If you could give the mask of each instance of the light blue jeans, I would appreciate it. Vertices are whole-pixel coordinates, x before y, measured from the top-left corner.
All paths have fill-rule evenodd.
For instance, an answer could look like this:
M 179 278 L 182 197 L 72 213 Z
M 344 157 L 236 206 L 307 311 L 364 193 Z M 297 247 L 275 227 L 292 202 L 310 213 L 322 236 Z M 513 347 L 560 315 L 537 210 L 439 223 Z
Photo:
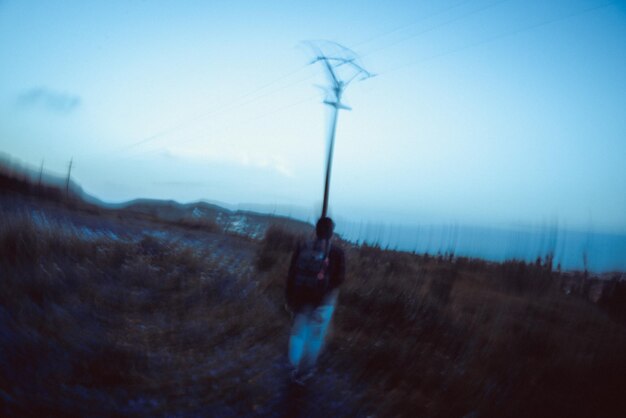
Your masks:
M 302 308 L 295 314 L 294 321 L 289 341 L 289 360 L 294 369 L 301 370 L 307 370 L 313 367 L 323 347 L 325 336 L 329 326 L 335 307 L 335 300 L 333 299 L 328 301 L 315 308 L 309 305 Z

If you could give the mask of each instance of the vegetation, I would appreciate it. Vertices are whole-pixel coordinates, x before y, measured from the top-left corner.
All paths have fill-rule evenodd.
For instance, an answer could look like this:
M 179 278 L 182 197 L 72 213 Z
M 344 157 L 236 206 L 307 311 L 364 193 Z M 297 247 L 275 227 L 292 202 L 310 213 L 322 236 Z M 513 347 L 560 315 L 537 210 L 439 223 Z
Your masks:
M 292 248 L 303 232 L 271 227 L 263 240 L 223 233 L 214 224 L 181 224 L 171 221 L 151 225 L 164 234 L 133 233 L 126 238 L 86 235 L 62 222 L 35 216 L 32 210 L 1 210 L 0 217 L 0 417 L 83 416 L 285 416 L 293 393 L 287 389 L 286 355 L 290 318 L 283 308 L 285 279 Z M 410 254 L 344 243 L 348 273 L 317 379 L 299 400 L 302 416 L 459 417 L 622 416 L 626 408 L 626 285 L 617 275 L 611 282 L 591 278 L 585 273 L 553 272 L 550 261 L 492 263 L 459 257 Z M 119 216 L 116 221 L 127 230 L 139 220 Z M 70 220 L 79 209 L 63 209 Z M 199 245 L 198 236 L 215 245 Z M 98 220 L 103 214 L 95 211 L 88 215 Z M 590 299 L 592 288 L 600 296 Z
M 243 415 L 252 411 L 263 411 L 261 401 L 273 395 L 274 389 L 261 376 L 271 370 L 284 350 L 284 339 L 274 339 L 275 335 L 288 332 L 288 319 L 278 314 L 280 308 L 268 305 L 253 295 L 253 283 L 244 264 L 230 272 L 193 247 L 167 242 L 148 236 L 133 242 L 104 239 L 90 240 L 58 227 L 40 228 L 28 216 L 14 217 L 3 214 L 0 225 L 0 264 L 2 272 L 0 291 L 1 338 L 0 365 L 0 415 L 5 417 L 78 416 L 157 416 L 175 413 L 182 415 L 224 416 Z
M 324 367 L 338 369 L 350 376 L 355 388 L 362 389 L 368 411 L 378 416 L 476 417 L 581 416 L 622 416 L 626 408 L 624 396 L 626 368 L 626 312 L 625 282 L 614 279 L 597 305 L 591 303 L 583 292 L 566 294 L 563 289 L 572 283 L 588 281 L 583 273 L 569 275 L 552 272 L 548 262 L 526 263 L 519 261 L 509 261 L 501 264 L 448 256 L 435 257 L 388 251 L 369 246 L 347 247 L 348 279 L 342 290 L 329 348 L 322 361 Z M 279 289 L 288 257 L 287 251 L 278 259 L 276 249 L 282 247 L 275 243 L 261 250 L 279 260 L 272 271 L 275 287 Z M 270 238 L 274 241 L 279 234 L 273 233 Z M 285 237 L 285 243 L 294 239 Z

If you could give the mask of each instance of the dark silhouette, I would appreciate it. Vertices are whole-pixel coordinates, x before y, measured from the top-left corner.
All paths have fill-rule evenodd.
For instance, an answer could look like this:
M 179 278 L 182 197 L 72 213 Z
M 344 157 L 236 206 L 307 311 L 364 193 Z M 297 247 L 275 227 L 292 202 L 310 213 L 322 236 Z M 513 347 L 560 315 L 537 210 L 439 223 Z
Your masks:
M 321 217 L 317 223 L 316 228 L 316 237 L 311 243 L 299 244 L 293 254 L 287 280 L 286 293 L 287 304 L 294 314 L 294 319 L 289 344 L 289 358 L 292 368 L 292 376 L 295 382 L 303 383 L 313 375 L 316 361 L 322 349 L 326 332 L 332 318 L 338 295 L 338 289 L 344 280 L 345 274 L 345 257 L 342 249 L 331 243 L 334 229 L 334 222 L 329 217 Z

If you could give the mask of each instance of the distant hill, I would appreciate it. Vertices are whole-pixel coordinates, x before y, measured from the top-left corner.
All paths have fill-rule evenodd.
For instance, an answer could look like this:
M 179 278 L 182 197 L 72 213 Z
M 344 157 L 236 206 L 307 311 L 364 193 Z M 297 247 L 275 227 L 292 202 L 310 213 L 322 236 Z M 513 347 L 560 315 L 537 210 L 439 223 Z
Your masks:
M 271 225 L 276 225 L 292 233 L 299 235 L 309 234 L 313 232 L 312 224 L 282 216 L 271 215 L 245 210 L 231 210 L 218 205 L 201 201 L 189 203 L 180 203 L 173 200 L 146 199 L 142 198 L 126 202 L 114 204 L 107 203 L 87 193 L 75 181 L 70 181 L 66 191 L 66 179 L 44 172 L 40 172 L 19 162 L 15 161 L 5 155 L 0 157 L 0 194 L 13 193 L 42 199 L 53 202 L 67 204 L 77 208 L 97 210 L 108 213 L 159 221 L 193 227 L 217 227 L 223 231 L 260 239 Z
M 137 199 L 120 205 L 120 209 L 131 213 L 148 215 L 171 222 L 186 222 L 203 221 L 215 223 L 225 231 L 232 232 L 256 238 L 261 238 L 270 225 L 278 225 L 282 228 L 296 234 L 307 234 L 313 231 L 312 225 L 286 217 L 263 214 L 251 211 L 239 210 L 230 210 L 220 206 L 201 201 L 190 203 L 180 203 L 173 200 Z

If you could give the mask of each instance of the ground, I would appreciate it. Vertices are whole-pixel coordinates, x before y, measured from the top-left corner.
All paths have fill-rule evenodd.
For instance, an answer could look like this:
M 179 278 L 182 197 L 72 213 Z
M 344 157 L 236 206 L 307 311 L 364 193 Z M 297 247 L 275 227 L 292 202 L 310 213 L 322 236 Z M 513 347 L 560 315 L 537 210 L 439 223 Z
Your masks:
M 432 417 L 539 416 L 623 416 L 626 367 L 626 338 L 621 281 L 614 282 L 612 298 L 604 297 L 593 303 L 571 283 L 590 283 L 587 274 L 554 272 L 546 261 L 530 264 L 514 261 L 497 264 L 445 255 L 415 255 L 342 242 L 347 254 L 348 275 L 316 378 L 305 388 L 289 384 L 286 352 L 291 318 L 283 305 L 284 281 L 291 249 L 303 233 L 275 226 L 242 227 L 242 215 L 233 216 L 237 229 L 227 223 L 183 222 L 117 209 L 98 208 L 77 202 L 7 192 L 0 195 L 0 348 L 0 415 L 8 417 L 73 416 L 271 417 L 416 416 Z

